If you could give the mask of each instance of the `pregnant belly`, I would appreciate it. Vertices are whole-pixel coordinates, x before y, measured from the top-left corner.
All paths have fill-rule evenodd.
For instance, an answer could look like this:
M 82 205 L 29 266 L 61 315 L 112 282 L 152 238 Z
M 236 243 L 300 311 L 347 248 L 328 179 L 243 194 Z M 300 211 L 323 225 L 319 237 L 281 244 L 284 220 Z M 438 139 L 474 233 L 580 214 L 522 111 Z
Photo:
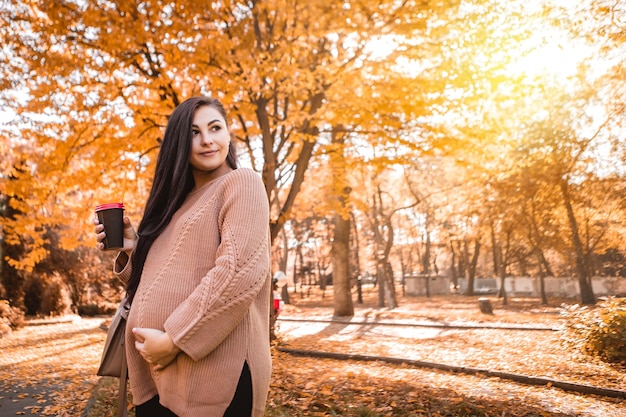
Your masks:
M 189 295 L 189 290 L 183 292 L 181 288 L 173 288 L 169 285 L 163 286 L 155 286 L 145 288 L 139 287 L 132 304 L 128 319 L 128 324 L 129 328 L 136 327 L 151 328 L 163 330 L 165 322 L 172 313 Z

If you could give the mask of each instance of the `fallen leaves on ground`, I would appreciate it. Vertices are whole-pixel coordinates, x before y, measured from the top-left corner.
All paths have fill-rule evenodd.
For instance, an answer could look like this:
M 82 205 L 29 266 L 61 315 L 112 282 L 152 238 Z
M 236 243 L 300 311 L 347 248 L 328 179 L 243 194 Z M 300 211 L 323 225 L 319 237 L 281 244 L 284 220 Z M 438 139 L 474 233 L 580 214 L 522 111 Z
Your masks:
M 559 332 L 537 331 L 377 326 L 376 322 L 386 321 L 500 325 L 507 324 L 540 325 L 546 327 L 560 327 L 559 302 L 552 301 L 552 307 L 540 306 L 537 300 L 511 299 L 508 307 L 493 297 L 494 315 L 480 314 L 474 297 L 400 297 L 400 307 L 393 310 L 375 308 L 375 301 L 371 294 L 364 305 L 356 305 L 355 321 L 369 321 L 368 325 L 358 326 L 342 323 L 278 322 L 278 333 L 280 345 L 303 349 L 369 355 L 389 356 L 531 375 L 622 390 L 626 385 L 626 373 L 623 368 L 615 367 L 566 350 L 559 342 Z M 625 400 L 570 393 L 547 386 L 529 386 L 497 378 L 382 363 L 292 356 L 273 349 L 273 372 L 266 417 L 330 416 L 361 417 L 439 416 L 444 417 L 626 417 Z M 0 398 L 0 404 L 7 400 L 23 406 L 16 415 L 81 416 L 95 391 L 92 417 L 114 416 L 115 380 L 95 376 L 106 334 L 100 327 L 104 319 L 76 319 L 70 322 L 26 327 L 0 340 Z M 332 319 L 332 298 L 293 296 L 292 305 L 286 305 L 281 317 Z
M 7 409 L 9 405 L 1 406 L 6 401 L 11 401 L 12 409 L 20 409 L 15 415 L 34 415 L 68 417 L 80 416 L 90 397 L 94 386 L 99 378 L 95 375 L 106 333 L 98 327 L 104 319 L 83 319 L 74 316 L 73 320 L 46 325 L 39 323 L 35 326 L 27 326 L 0 339 L 0 389 L 4 398 L 0 399 L 0 415 L 5 416 L 3 409 Z
M 558 306 L 540 306 L 537 300 L 517 300 L 504 307 L 496 297 L 492 300 L 496 308 L 494 316 L 479 313 L 476 297 L 405 297 L 396 310 L 376 309 L 366 306 L 359 309 L 351 321 L 371 323 L 366 325 L 327 322 L 332 318 L 332 309 L 323 300 L 299 299 L 295 296 L 294 305 L 288 305 L 281 314 L 281 318 L 318 319 L 325 321 L 320 323 L 278 320 L 279 346 L 297 349 L 402 358 L 540 377 L 621 390 L 626 386 L 626 373 L 623 367 L 615 367 L 568 350 L 560 344 L 560 332 L 541 330 L 465 329 L 433 327 L 381 326 L 376 322 L 423 323 L 498 326 L 514 324 L 533 325 L 545 328 L 559 328 L 562 324 Z M 277 352 L 271 399 L 275 407 L 284 407 L 289 411 L 279 415 L 474 416 L 580 416 L 611 417 L 626 416 L 626 400 L 571 393 L 545 386 L 528 386 L 503 379 L 388 364 L 299 357 Z M 320 414 L 296 414 L 306 406 Z M 360 414 L 362 408 L 379 414 Z M 305 387 L 299 394 L 296 387 Z

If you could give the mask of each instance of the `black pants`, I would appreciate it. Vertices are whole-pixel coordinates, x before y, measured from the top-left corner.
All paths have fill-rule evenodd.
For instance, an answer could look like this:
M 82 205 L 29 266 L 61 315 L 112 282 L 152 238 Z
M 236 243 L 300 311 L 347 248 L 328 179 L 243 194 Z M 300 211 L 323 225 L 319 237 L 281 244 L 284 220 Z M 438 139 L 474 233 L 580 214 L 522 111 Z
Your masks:
M 173 412 L 159 403 L 159 396 L 157 395 L 152 398 L 148 401 L 140 405 L 136 406 L 135 413 L 136 411 L 136 417 L 178 417 Z
M 243 368 L 239 380 L 234 397 L 224 415 L 224 417 L 239 417 L 250 416 L 252 412 L 252 383 L 250 371 L 247 362 L 244 362 Z M 148 401 L 136 407 L 136 417 L 177 417 L 173 412 L 159 403 L 159 396 L 157 395 Z

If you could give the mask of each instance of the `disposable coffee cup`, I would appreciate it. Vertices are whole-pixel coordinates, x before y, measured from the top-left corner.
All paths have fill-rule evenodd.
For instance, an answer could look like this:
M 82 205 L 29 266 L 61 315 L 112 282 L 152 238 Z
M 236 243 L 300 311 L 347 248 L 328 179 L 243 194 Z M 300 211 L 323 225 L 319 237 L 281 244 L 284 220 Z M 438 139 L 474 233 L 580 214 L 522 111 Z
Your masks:
M 123 203 L 107 203 L 96 206 L 95 210 L 100 223 L 104 225 L 104 229 L 106 236 L 103 241 L 105 250 L 118 250 L 123 248 L 123 238 L 124 226 L 123 221 L 124 211 L 124 207 Z

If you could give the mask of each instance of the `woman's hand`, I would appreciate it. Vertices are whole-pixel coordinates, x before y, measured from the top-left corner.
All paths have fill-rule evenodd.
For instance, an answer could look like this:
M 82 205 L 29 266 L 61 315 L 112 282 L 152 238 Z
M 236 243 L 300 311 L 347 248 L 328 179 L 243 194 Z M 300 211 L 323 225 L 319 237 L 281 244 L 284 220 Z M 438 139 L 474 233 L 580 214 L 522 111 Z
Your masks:
M 123 217 L 124 228 L 124 232 L 123 247 L 121 251 L 129 253 L 135 248 L 137 240 L 137 234 L 134 229 L 128 217 Z M 101 250 L 104 250 L 104 244 L 103 242 L 107 234 L 104 231 L 104 227 L 99 221 L 97 217 L 94 217 L 94 230 L 96 234 L 96 238 L 97 242 L 96 247 Z
M 167 333 L 160 330 L 147 328 L 133 328 L 132 332 L 135 336 L 135 347 L 141 355 L 149 364 L 153 365 L 155 370 L 160 370 L 164 368 L 173 361 L 180 351 L 180 348 L 174 344 L 171 338 Z

